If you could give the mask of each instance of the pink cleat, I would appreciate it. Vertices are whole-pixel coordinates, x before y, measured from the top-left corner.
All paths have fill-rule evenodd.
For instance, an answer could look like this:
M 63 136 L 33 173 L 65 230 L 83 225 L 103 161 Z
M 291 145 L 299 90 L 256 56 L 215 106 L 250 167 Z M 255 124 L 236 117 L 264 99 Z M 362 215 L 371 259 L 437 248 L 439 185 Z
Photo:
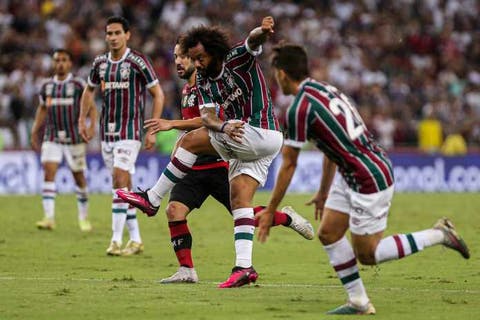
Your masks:
M 139 192 L 135 192 L 122 190 L 117 190 L 116 193 L 120 198 L 135 207 L 139 209 L 150 217 L 154 216 L 157 214 L 159 207 L 153 206 L 150 202 L 147 193 L 148 189 L 146 190 L 141 190 L 139 187 Z
M 258 274 L 253 267 L 245 268 L 236 267 L 232 269 L 232 273 L 228 279 L 224 282 L 218 285 L 218 288 L 234 288 L 243 286 L 251 283 L 255 283 L 258 277 Z

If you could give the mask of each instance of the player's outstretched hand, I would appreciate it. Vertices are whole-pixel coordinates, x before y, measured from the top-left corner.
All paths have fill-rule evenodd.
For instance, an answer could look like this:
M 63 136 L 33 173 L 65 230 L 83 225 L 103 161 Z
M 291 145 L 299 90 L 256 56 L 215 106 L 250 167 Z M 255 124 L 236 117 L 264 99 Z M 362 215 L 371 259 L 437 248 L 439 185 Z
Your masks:
M 157 133 L 161 131 L 167 131 L 172 129 L 173 127 L 171 121 L 169 120 L 158 118 L 154 118 L 156 119 L 151 119 L 145 120 L 144 124 L 144 128 L 149 130 L 149 134 L 152 135 Z
M 314 207 L 315 213 L 315 220 L 318 220 L 322 218 L 322 215 L 326 199 L 326 196 L 321 195 L 320 193 L 316 193 L 312 198 L 312 199 L 305 203 L 305 205 L 309 206 L 313 204 L 315 205 L 315 209 Z
M 257 236 L 258 240 L 262 243 L 266 242 L 267 238 L 268 238 L 270 229 L 272 225 L 274 214 L 270 212 L 265 208 L 258 213 L 256 214 L 255 218 L 258 219 L 258 229 Z

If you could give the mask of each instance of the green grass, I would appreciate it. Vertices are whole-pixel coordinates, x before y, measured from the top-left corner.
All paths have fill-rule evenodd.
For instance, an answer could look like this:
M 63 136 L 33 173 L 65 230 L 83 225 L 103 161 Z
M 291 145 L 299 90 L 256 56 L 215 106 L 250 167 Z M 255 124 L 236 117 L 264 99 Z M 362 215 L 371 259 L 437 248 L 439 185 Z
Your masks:
M 59 195 L 57 199 L 57 229 L 52 232 L 36 230 L 34 223 L 41 218 L 40 196 L 1 197 L 0 224 L 0 319 L 282 319 L 337 319 L 343 317 L 323 315 L 326 311 L 344 302 L 346 296 L 336 277 L 318 240 L 307 241 L 288 228 L 279 227 L 272 230 L 270 240 L 265 244 L 254 243 L 254 264 L 260 275 L 257 285 L 238 289 L 217 289 L 215 285 L 226 279 L 234 262 L 234 256 L 231 218 L 222 207 L 212 200 L 190 215 L 189 224 L 194 240 L 194 260 L 201 282 L 197 284 L 159 285 L 156 281 L 173 273 L 178 266 L 170 243 L 165 217 L 161 214 L 154 218 L 139 217 L 146 252 L 141 256 L 121 258 L 107 257 L 105 253 L 111 234 L 110 200 L 108 196 L 92 195 L 90 201 L 91 220 L 95 229 L 89 234 L 81 234 L 77 227 L 75 198 L 71 195 Z M 480 220 L 479 216 L 480 198 L 477 194 L 397 194 L 394 199 L 387 234 L 415 231 L 430 227 L 437 218 L 444 215 L 450 216 L 470 246 L 472 258 L 464 261 L 458 253 L 439 247 L 430 248 L 414 256 L 375 267 L 361 267 L 361 273 L 369 295 L 377 310 L 376 319 L 480 319 L 480 268 L 478 251 L 480 247 Z M 285 202 L 293 205 L 313 222 L 312 209 L 303 206 L 309 195 L 289 195 Z M 266 203 L 268 193 L 258 193 L 256 203 Z

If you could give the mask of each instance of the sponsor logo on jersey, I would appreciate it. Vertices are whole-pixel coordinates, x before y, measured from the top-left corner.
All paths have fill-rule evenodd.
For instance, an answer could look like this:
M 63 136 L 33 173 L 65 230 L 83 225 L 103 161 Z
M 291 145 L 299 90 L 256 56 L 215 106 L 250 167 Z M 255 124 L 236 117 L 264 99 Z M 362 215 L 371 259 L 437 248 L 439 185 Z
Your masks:
M 47 97 L 47 106 L 60 106 L 73 105 L 74 103 L 74 98 L 71 97 L 67 98 L 57 98 Z
M 129 82 L 125 81 L 121 82 L 104 82 L 104 90 L 108 90 L 113 89 L 111 90 L 120 89 L 128 89 L 129 87 Z
M 243 93 L 243 91 L 239 88 L 237 87 L 235 91 L 234 91 L 226 98 L 224 104 L 221 106 L 225 109 L 227 109 L 233 101 L 239 98 Z
M 107 64 L 108 63 L 104 62 L 99 65 L 99 75 L 102 80 L 105 76 L 106 71 L 107 67 Z

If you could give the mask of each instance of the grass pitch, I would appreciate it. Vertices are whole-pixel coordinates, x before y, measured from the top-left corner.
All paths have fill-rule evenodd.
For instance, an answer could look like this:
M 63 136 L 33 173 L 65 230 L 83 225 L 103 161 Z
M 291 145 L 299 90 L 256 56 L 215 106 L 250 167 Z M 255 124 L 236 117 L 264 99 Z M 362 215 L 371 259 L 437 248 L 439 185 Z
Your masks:
M 165 217 L 160 212 L 157 217 L 149 218 L 139 213 L 139 221 L 145 248 L 144 255 L 132 257 L 107 257 L 105 253 L 111 234 L 110 198 L 105 195 L 91 195 L 90 200 L 90 218 L 95 229 L 89 234 L 80 233 L 77 225 L 76 204 L 74 195 L 58 195 L 56 205 L 57 227 L 55 231 L 38 231 L 34 223 L 42 217 L 40 196 L 0 197 L 0 319 L 274 319 L 330 319 L 345 318 L 340 316 L 326 316 L 325 312 L 343 303 L 346 295 L 328 262 L 327 256 L 318 240 L 306 241 L 289 228 L 279 227 L 272 230 L 267 244 L 254 243 L 254 265 L 260 275 L 257 285 L 235 289 L 217 289 L 216 285 L 226 279 L 234 262 L 232 218 L 212 199 L 189 216 L 189 224 L 193 237 L 193 253 L 200 284 L 160 285 L 156 281 L 177 271 L 177 263 L 171 246 Z M 430 227 L 440 217 L 445 215 L 451 218 L 470 247 L 472 258 L 464 261 L 458 253 L 437 246 L 399 261 L 390 262 L 376 267 L 361 267 L 361 274 L 370 297 L 377 310 L 377 319 L 480 319 L 480 219 L 478 215 L 480 200 L 479 194 L 397 194 L 394 199 L 386 235 L 416 231 Z M 312 209 L 303 205 L 310 195 L 289 195 L 284 203 L 291 204 L 317 227 L 319 223 L 313 221 Z M 256 204 L 264 204 L 268 198 L 268 193 L 259 193 L 256 198 Z M 128 240 L 125 232 L 124 244 Z

